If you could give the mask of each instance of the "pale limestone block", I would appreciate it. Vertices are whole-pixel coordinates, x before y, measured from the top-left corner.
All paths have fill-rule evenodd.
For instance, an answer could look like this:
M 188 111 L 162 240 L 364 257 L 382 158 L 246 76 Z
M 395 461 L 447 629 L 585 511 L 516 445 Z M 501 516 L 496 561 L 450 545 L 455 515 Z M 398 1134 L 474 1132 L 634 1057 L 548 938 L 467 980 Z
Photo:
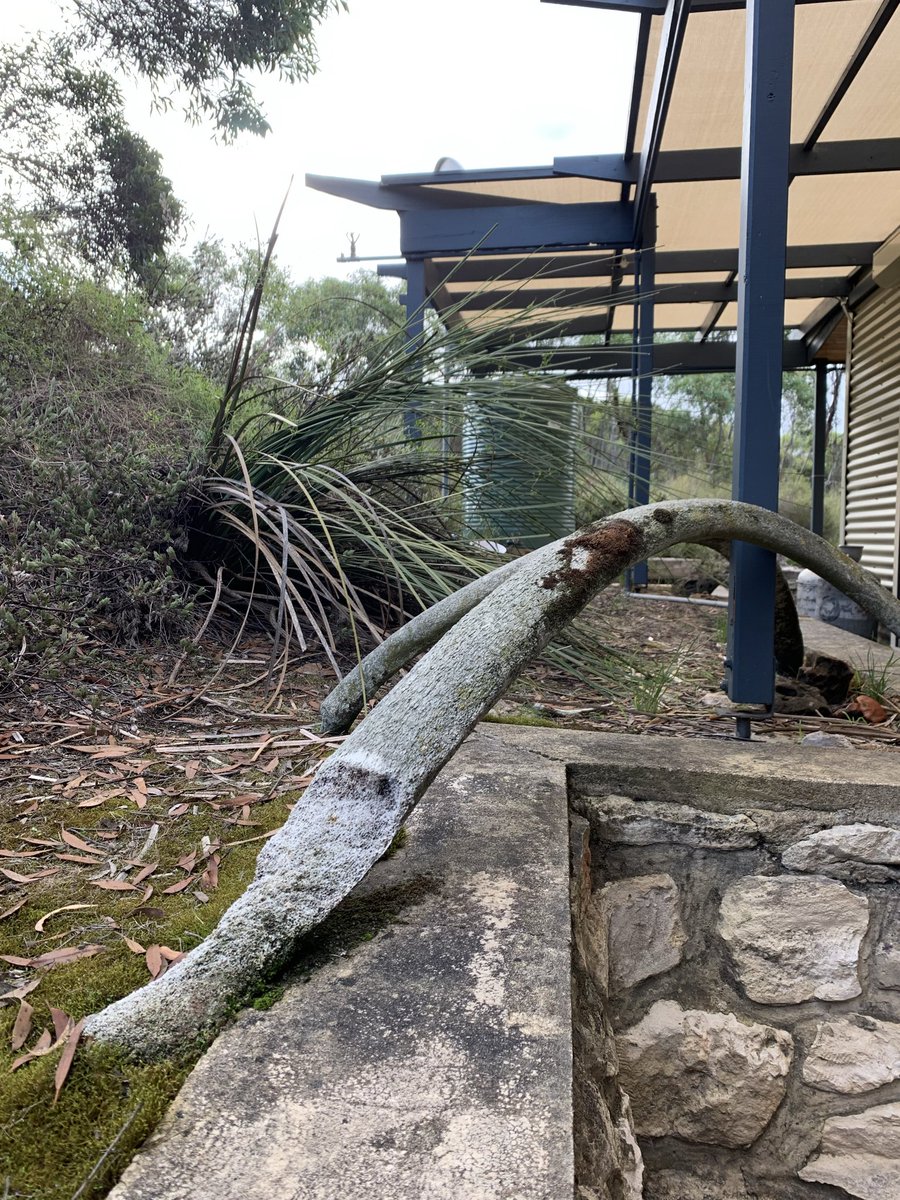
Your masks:
M 815 1040 L 804 1063 L 802 1075 L 804 1082 L 822 1090 L 848 1094 L 864 1093 L 900 1078 L 900 1024 L 856 1014 L 819 1023 Z
M 819 1152 L 798 1174 L 801 1179 L 831 1185 L 842 1189 L 858 1200 L 900 1200 L 900 1102 L 870 1108 L 860 1113 L 836 1116 L 825 1120 Z
M 793 1050 L 792 1038 L 786 1031 L 758 1023 L 746 1024 L 733 1015 L 682 1009 L 675 1001 L 658 1001 L 640 1022 L 617 1037 L 622 1086 L 631 1099 L 637 1135 L 659 1137 L 672 1135 L 694 1142 L 731 1147 L 752 1145 L 766 1127 L 784 1096 Z
M 846 1000 L 861 994 L 858 967 L 861 944 L 869 922 L 868 901 L 836 881 L 818 876 L 747 876 L 732 884 L 724 895 L 720 912 L 719 931 L 730 952 L 739 981 L 750 999 L 762 1004 L 793 1004 L 816 998 L 822 1000 Z
M 600 908 L 606 923 L 610 987 L 614 992 L 629 988 L 643 980 L 669 970 L 680 962 L 685 936 L 679 913 L 679 889 L 670 875 L 658 874 L 631 878 L 607 884 L 600 893 Z
M 591 801 L 590 816 L 592 832 L 605 841 L 630 845 L 675 844 L 701 849 L 724 850 L 752 848 L 760 842 L 760 832 L 749 816 L 711 813 L 685 805 L 666 802 L 637 801 L 624 796 L 610 795 Z
M 837 826 L 820 831 L 789 847 L 782 855 L 783 865 L 793 870 L 810 872 L 858 882 L 881 882 L 898 877 L 900 864 L 900 830 L 885 826 L 866 823 L 857 823 Z

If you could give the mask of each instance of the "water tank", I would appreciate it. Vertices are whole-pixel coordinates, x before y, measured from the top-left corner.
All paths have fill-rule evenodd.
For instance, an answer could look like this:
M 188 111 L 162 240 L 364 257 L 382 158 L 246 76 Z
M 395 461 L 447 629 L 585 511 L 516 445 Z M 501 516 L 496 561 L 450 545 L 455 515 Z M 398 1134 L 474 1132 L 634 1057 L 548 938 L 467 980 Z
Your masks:
M 877 631 L 877 620 L 832 585 L 809 569 L 805 569 L 797 576 L 796 595 L 797 615 L 816 618 L 867 639 L 875 639 Z M 862 554 L 862 546 L 841 546 L 840 550 L 858 562 Z
M 498 400 L 495 383 L 482 397 L 474 391 L 465 405 L 462 440 L 466 471 L 463 483 L 463 514 L 468 533 L 512 547 L 533 549 L 574 531 L 576 406 L 572 390 L 557 382 L 547 387 L 545 396 L 531 380 L 517 397 L 514 379 L 510 381 L 510 393 Z

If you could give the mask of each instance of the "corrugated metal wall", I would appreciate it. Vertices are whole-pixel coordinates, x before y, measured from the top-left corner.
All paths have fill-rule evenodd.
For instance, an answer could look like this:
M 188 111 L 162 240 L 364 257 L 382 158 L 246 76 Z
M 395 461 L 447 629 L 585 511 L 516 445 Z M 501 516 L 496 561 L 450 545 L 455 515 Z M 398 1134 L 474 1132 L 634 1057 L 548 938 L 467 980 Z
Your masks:
M 862 565 L 876 573 L 882 582 L 896 592 L 897 542 L 898 457 L 900 449 L 900 291 L 877 291 L 855 312 L 851 329 L 843 542 L 864 546 Z

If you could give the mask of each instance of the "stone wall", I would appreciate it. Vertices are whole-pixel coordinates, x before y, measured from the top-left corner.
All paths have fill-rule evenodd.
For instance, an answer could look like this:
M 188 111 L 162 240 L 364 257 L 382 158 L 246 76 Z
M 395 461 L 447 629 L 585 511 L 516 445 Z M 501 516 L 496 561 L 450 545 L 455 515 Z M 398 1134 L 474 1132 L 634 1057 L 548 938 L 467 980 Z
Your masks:
M 577 1144 L 578 1184 L 582 1200 L 748 1200 L 900 1200 L 900 787 L 893 804 L 880 792 L 877 818 L 866 822 L 827 798 L 827 785 L 818 785 L 819 809 L 782 777 L 781 794 L 770 806 L 751 771 L 742 795 L 741 778 L 693 787 L 682 772 L 680 793 L 643 784 L 630 795 L 604 794 L 601 781 L 573 795 L 574 882 L 573 887 Z M 643 1159 L 629 1150 L 629 1106 Z

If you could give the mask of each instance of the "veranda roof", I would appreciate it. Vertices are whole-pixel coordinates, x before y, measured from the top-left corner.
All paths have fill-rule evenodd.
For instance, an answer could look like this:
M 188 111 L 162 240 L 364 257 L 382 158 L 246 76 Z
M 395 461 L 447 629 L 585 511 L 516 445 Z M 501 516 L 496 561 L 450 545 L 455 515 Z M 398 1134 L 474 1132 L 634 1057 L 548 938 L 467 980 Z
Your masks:
M 431 301 L 447 321 L 476 326 L 518 314 L 535 335 L 608 334 L 633 329 L 634 251 L 594 247 L 585 236 L 519 245 L 510 253 L 494 253 L 477 235 L 500 227 L 529 206 L 575 213 L 582 206 L 634 201 L 643 186 L 651 187 L 657 202 L 655 326 L 704 342 L 712 332 L 736 327 L 745 13 L 735 0 L 694 0 L 675 51 L 674 82 L 661 107 L 661 71 L 673 48 L 663 0 L 577 0 L 586 6 L 642 9 L 628 143 L 623 154 L 559 159 L 547 166 L 383 177 L 378 186 L 311 177 L 311 185 L 405 213 L 418 209 L 478 210 L 468 256 L 415 242 L 409 257 L 423 257 Z M 785 323 L 803 336 L 806 357 L 841 358 L 841 308 L 869 290 L 872 253 L 900 225 L 900 0 L 813 0 L 796 6 Z M 663 129 L 654 146 L 653 125 Z

